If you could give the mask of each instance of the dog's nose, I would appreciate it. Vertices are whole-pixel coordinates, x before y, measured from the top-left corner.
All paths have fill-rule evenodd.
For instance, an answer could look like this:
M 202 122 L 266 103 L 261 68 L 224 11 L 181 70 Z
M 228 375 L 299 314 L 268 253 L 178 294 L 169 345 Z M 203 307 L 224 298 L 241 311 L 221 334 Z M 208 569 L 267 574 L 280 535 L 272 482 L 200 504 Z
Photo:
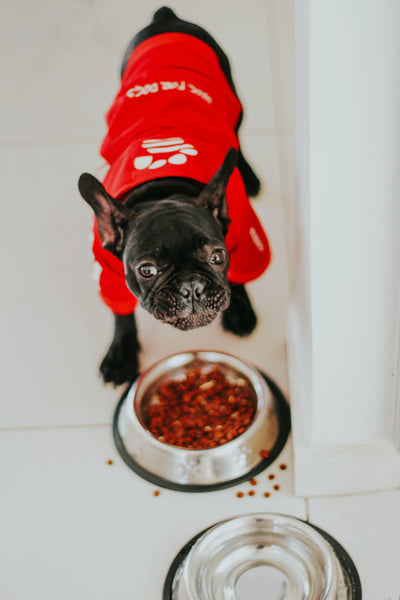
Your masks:
M 195 282 L 193 285 L 193 293 L 195 298 L 198 299 L 200 298 L 203 292 L 205 287 L 202 283 L 198 282 Z
M 199 299 L 204 291 L 205 286 L 201 282 L 197 281 L 190 281 L 188 282 L 184 282 L 181 287 L 181 293 L 184 298 L 189 299 L 193 297 L 195 299 Z

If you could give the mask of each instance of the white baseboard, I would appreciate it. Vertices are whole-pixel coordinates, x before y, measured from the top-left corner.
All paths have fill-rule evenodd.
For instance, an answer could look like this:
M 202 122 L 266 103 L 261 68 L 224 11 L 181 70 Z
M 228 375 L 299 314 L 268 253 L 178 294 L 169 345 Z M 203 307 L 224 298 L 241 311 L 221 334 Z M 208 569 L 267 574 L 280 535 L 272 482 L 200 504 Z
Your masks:
M 338 495 L 395 489 L 400 487 L 400 455 L 394 446 L 385 443 L 366 445 L 342 446 L 311 446 L 307 447 L 294 442 L 294 483 L 295 495 L 304 497 L 313 496 Z
M 369 443 L 357 444 L 320 444 L 312 443 L 311 418 L 310 414 L 312 401 L 310 389 L 310 379 L 307 375 L 308 364 L 305 354 L 304 333 L 299 329 L 296 315 L 289 311 L 288 328 L 288 372 L 291 407 L 294 463 L 294 486 L 295 494 L 302 497 L 328 495 L 339 495 L 400 488 L 400 453 L 393 435 L 393 440 L 373 440 Z

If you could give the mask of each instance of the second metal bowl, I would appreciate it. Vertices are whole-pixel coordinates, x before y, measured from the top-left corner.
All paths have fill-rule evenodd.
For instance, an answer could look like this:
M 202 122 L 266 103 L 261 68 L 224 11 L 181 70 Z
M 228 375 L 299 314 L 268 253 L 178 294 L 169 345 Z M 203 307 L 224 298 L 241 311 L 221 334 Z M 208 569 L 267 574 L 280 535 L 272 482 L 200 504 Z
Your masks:
M 199 534 L 182 549 L 174 560 L 165 580 L 163 600 L 240 600 L 268 598 L 274 600 L 361 600 L 361 586 L 357 571 L 350 557 L 341 545 L 324 531 L 297 518 L 278 514 L 257 513 L 234 517 L 218 523 Z

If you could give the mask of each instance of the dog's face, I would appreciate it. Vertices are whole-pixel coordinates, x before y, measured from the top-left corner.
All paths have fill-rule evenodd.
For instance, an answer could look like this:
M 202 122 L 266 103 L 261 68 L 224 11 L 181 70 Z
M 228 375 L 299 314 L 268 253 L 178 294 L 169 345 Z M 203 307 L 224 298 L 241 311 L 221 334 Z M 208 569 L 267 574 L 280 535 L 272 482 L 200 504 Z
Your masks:
M 229 259 L 221 230 L 216 220 L 207 208 L 196 208 L 190 205 L 187 198 L 182 196 L 156 203 L 146 212 L 132 222 L 129 228 L 123 255 L 127 285 L 145 308 L 158 319 L 184 330 L 205 325 L 212 321 L 220 310 L 229 307 L 229 290 L 226 280 Z
M 127 286 L 138 299 L 141 305 L 156 318 L 182 330 L 186 330 L 209 324 L 220 311 L 229 307 L 230 293 L 226 276 L 229 264 L 229 257 L 224 240 L 229 223 L 225 191 L 227 183 L 236 163 L 236 152 L 232 149 L 228 153 L 221 167 L 196 199 L 179 193 L 160 201 L 145 201 L 137 210 L 129 208 L 109 196 L 100 182 L 90 175 L 84 173 L 79 180 L 79 188 L 83 197 L 92 207 L 96 215 L 99 232 L 104 247 L 123 261 Z

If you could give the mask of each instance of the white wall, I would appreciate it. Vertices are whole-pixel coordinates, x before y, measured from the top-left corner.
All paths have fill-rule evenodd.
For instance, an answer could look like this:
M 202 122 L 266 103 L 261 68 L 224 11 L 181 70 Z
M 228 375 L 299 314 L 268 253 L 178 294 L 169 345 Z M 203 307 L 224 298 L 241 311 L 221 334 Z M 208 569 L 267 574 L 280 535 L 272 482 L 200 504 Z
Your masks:
M 400 260 L 400 144 L 400 3 L 396 0 L 341 0 L 334 3 L 327 0 L 299 0 L 295 3 L 296 43 L 296 102 L 297 238 L 294 255 L 294 277 L 291 309 L 289 315 L 289 359 L 298 491 L 309 493 L 304 487 L 310 463 L 317 464 L 331 481 L 321 482 L 321 490 L 345 491 L 343 482 L 335 482 L 326 464 L 327 455 L 333 466 L 336 457 L 347 453 L 361 458 L 372 446 L 390 454 L 394 469 L 400 468 L 399 457 L 394 451 Z M 352 479 L 349 472 L 349 485 L 363 488 L 386 486 L 385 482 L 374 483 L 370 472 L 368 482 Z

